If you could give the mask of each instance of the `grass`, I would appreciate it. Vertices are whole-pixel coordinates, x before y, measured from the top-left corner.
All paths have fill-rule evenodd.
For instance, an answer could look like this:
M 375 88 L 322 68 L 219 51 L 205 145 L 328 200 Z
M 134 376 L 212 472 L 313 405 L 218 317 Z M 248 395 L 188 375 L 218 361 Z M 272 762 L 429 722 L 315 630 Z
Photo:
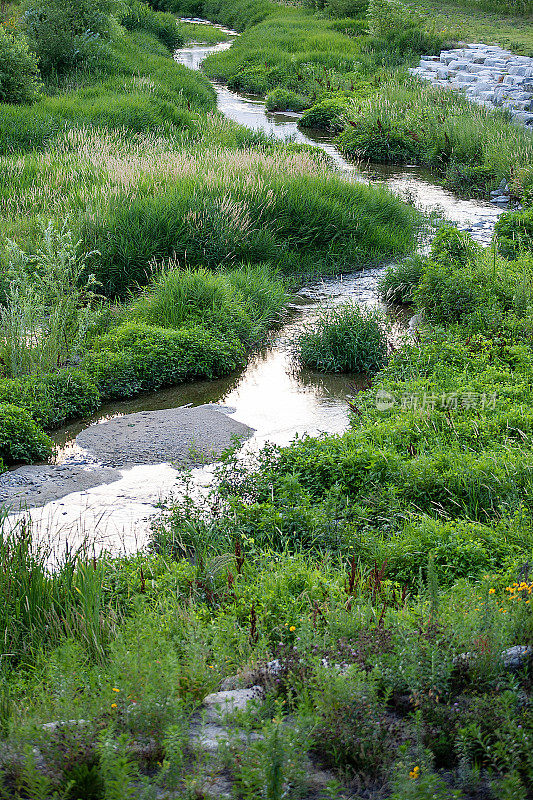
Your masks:
M 183 40 L 187 44 L 196 43 L 210 45 L 214 45 L 226 41 L 230 38 L 227 33 L 212 25 L 195 23 L 181 22 L 178 25 L 178 31 Z
M 513 193 L 520 197 L 530 192 L 533 181 L 531 166 L 533 155 L 533 135 L 527 128 L 510 122 L 504 114 L 486 109 L 469 101 L 459 93 L 422 85 L 416 80 L 396 77 L 383 84 L 374 96 L 352 102 L 344 111 L 348 121 L 338 139 L 341 150 L 353 158 L 392 163 L 418 163 L 433 168 L 453 188 L 473 194 L 485 194 L 487 187 L 496 187 L 502 179 L 511 181 Z
M 525 236 L 508 261 L 495 246 L 482 253 L 467 237 L 442 227 L 429 254 L 388 270 L 381 287 L 385 297 L 410 301 L 424 320 L 421 329 L 391 352 L 369 388 L 352 399 L 352 428 L 342 435 L 300 438 L 287 447 L 266 446 L 247 461 L 228 453 L 209 491 L 188 493 L 189 477 L 155 524 L 147 549 L 129 557 L 53 551 L 54 525 L 34 532 L 27 522 L 0 524 L 0 794 L 17 800 L 85 797 L 100 800 L 207 797 L 222 774 L 238 800 L 290 797 L 488 800 L 523 799 L 533 792 L 531 666 L 527 656 L 509 668 L 507 648 L 533 646 L 531 555 L 533 551 L 532 264 Z M 8 109 L 6 127 L 0 173 L 2 236 L 15 238 L 36 268 L 44 216 L 82 240 L 77 256 L 96 247 L 93 267 L 109 296 L 122 295 L 123 302 L 93 301 L 81 366 L 0 381 L 5 446 L 50 446 L 37 427 L 92 410 L 105 397 L 121 397 L 193 377 L 221 375 L 242 363 L 249 348 L 278 320 L 286 298 L 286 276 L 348 268 L 411 252 L 420 221 L 417 214 L 383 191 L 345 182 L 308 149 L 276 145 L 220 119 L 207 81 L 176 68 L 152 36 L 126 33 L 112 48 L 130 64 L 115 76 L 78 71 L 51 84 L 41 107 Z M 285 47 L 309 45 L 316 25 L 318 54 L 326 41 L 338 67 L 334 18 L 256 1 L 227 4 L 223 1 L 182 11 L 211 14 L 252 34 L 257 23 L 287 36 L 275 58 L 287 65 Z M 349 307 L 328 315 L 320 337 L 309 336 L 316 364 L 337 369 L 377 366 L 385 354 L 375 321 Z M 265 697 L 227 722 L 227 742 L 208 758 L 195 738 L 204 698 L 230 676 L 235 683 L 260 684 Z M 457 148 L 480 141 L 492 124 L 477 118 L 457 134 Z M 25 272 L 29 288 L 42 288 L 41 267 Z M 527 217 L 500 225 L 508 242 Z M 499 156 L 495 145 L 482 163 L 495 171 Z M 512 151 L 503 138 L 498 145 L 504 167 Z M 107 91 L 117 108 L 103 108 L 101 98 Z M 42 134 L 37 126 L 47 113 L 51 123 Z
M 382 314 L 375 309 L 364 309 L 354 304 L 347 304 L 325 310 L 316 321 L 308 324 L 297 337 L 294 343 L 295 358 L 300 365 L 324 372 L 370 373 L 382 367 L 387 355 L 387 342 L 386 323 Z

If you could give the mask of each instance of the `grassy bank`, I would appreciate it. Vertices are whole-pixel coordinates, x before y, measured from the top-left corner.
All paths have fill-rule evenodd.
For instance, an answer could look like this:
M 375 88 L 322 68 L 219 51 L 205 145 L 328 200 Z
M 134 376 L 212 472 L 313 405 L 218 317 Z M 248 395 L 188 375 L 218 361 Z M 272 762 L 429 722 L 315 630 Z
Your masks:
M 418 62 L 419 55 L 437 53 L 451 41 L 473 38 L 489 42 L 496 40 L 520 53 L 532 53 L 533 39 L 527 19 L 528 8 L 515 6 L 513 23 L 500 14 L 487 14 L 473 3 L 456 15 L 455 5 L 447 17 L 437 5 L 381 3 L 336 5 L 332 3 L 314 9 L 264 4 L 260 21 L 256 21 L 259 4 L 227 7 L 223 2 L 199 5 L 199 12 L 228 23 L 239 12 L 239 26 L 244 32 L 228 51 L 211 55 L 203 66 L 210 77 L 226 81 L 231 89 L 265 96 L 269 110 L 306 110 L 300 125 L 342 134 L 338 142 L 345 153 L 353 158 L 398 163 L 409 161 L 432 167 L 453 189 L 473 195 L 486 194 L 504 181 L 514 181 L 513 191 L 521 198 L 531 190 L 531 132 L 510 122 L 504 114 L 487 111 L 466 100 L 460 93 L 435 90 L 409 78 L 403 68 Z
M 123 397 L 187 380 L 217 377 L 243 366 L 248 351 L 279 318 L 285 299 L 285 286 L 301 277 L 352 269 L 409 251 L 421 222 L 417 214 L 386 192 L 350 184 L 334 174 L 324 159 L 305 148 L 279 145 L 224 119 L 215 109 L 215 93 L 205 77 L 174 63 L 169 49 L 196 32 L 159 13 L 132 1 L 127 14 L 111 26 L 104 43 L 88 61 L 46 73 L 32 104 L 4 103 L 0 129 L 0 189 L 0 289 L 3 299 L 0 326 L 3 366 L 1 400 L 21 407 L 26 416 L 9 428 L 15 444 L 2 450 L 6 463 L 38 459 L 51 444 L 34 425 L 50 430 L 73 418 L 93 412 L 104 399 Z M 143 317 L 139 310 L 158 292 L 166 293 L 171 283 L 184 313 L 178 318 Z M 228 310 L 213 316 L 213 303 L 220 308 L 228 302 Z M 54 53 L 47 38 L 39 45 Z M 14 27 L 23 25 L 24 17 L 15 17 Z
M 2 729 L 7 746 L 1 759 L 6 792 L 25 798 L 38 784 L 43 798 L 67 790 L 82 798 L 89 784 L 94 798 L 165 795 L 217 797 L 220 778 L 236 798 L 281 797 L 497 800 L 529 797 L 533 783 L 529 743 L 533 730 L 529 647 L 533 644 L 530 561 L 532 549 L 531 274 L 531 253 L 509 261 L 449 229 L 441 230 L 428 257 L 420 260 L 417 278 L 402 266 L 389 271 L 382 292 L 411 280 L 411 294 L 426 321 L 416 336 L 394 352 L 369 389 L 354 399 L 352 429 L 342 436 L 307 437 L 287 447 L 266 447 L 247 465 L 229 456 L 218 472 L 222 483 L 202 499 L 186 497 L 168 510 L 154 530 L 149 551 L 130 558 L 69 559 L 52 575 L 45 571 L 46 549 L 31 552 L 28 538 L 21 529 L 8 550 L 2 545 L 3 631 L 11 656 L 3 690 Z M 261 685 L 264 696 L 226 722 L 227 742 L 207 756 L 194 732 L 201 728 L 201 699 L 235 674 L 231 685 Z M 171 287 L 162 284 L 130 310 L 133 318 L 158 323 L 181 311 L 179 302 L 166 303 Z M 72 719 L 85 721 L 46 727 L 46 723 Z M 31 584 L 30 603 L 19 603 Z M 38 744 L 40 760 L 34 761 L 31 748 Z

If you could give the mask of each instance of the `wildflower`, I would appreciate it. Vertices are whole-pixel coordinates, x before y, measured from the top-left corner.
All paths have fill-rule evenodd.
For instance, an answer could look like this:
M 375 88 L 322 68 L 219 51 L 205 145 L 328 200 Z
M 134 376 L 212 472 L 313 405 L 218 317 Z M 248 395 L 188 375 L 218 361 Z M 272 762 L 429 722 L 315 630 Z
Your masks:
M 494 588 L 490 588 L 489 590 L 489 594 L 494 594 L 496 590 Z
M 420 768 L 416 765 L 409 773 L 409 777 L 412 779 L 417 779 L 419 776 L 420 772 Z
M 117 692 L 117 693 L 121 691 L 118 688 L 114 687 L 112 689 L 113 692 Z
M 289 630 L 291 631 L 289 632 L 293 632 L 297 629 L 296 628 L 293 624 L 292 626 L 290 626 Z
M 111 706 L 111 708 L 117 708 L 117 703 L 112 703 Z

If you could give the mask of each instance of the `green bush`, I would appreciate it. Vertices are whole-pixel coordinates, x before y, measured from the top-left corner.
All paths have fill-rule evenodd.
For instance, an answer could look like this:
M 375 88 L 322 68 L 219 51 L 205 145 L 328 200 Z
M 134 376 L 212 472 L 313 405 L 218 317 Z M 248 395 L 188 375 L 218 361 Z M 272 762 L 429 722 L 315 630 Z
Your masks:
M 437 323 L 467 322 L 475 312 L 485 313 L 495 306 L 495 296 L 487 282 L 487 276 L 479 267 L 472 265 L 467 270 L 459 269 L 441 262 L 426 260 L 422 277 L 413 294 L 416 304 L 423 309 L 427 319 Z
M 378 283 L 378 289 L 381 299 L 387 303 L 413 303 L 413 291 L 418 285 L 423 274 L 424 258 L 418 255 L 416 255 L 403 260 L 396 264 L 387 267 L 383 276 Z
M 498 220 L 495 227 L 495 234 L 497 246 L 500 253 L 506 257 L 512 259 L 516 258 L 524 251 L 533 251 L 533 208 L 526 208 L 520 211 L 508 212 L 501 215 Z
M 171 330 L 139 323 L 131 323 L 123 325 L 95 340 L 92 350 L 85 355 L 82 365 L 96 383 L 103 398 L 118 398 L 132 396 L 142 391 L 152 391 L 189 380 L 218 377 L 229 373 L 243 363 L 244 351 L 237 339 L 221 339 L 201 326 Z
M 301 127 L 324 130 L 334 133 L 337 133 L 344 129 L 345 121 L 345 117 L 346 101 L 331 99 L 333 100 L 324 100 L 314 105 L 303 114 L 299 124 Z
M 0 24 L 0 103 L 31 103 L 36 100 L 40 92 L 40 86 L 39 71 L 35 57 L 29 50 L 26 40 L 20 36 L 10 36 Z
M 102 52 L 103 43 L 110 37 L 112 25 L 111 16 L 118 8 L 118 3 L 113 0 L 80 0 L 75 4 L 66 0 L 30 0 L 24 15 L 25 28 L 33 48 L 38 56 L 40 70 L 46 77 L 55 72 L 62 73 L 81 63 L 87 66 L 90 61 L 96 59 Z
M 84 371 L 76 369 L 63 369 L 56 372 L 16 379 L 0 379 L 0 403 L 13 403 L 22 407 L 29 412 L 35 421 L 46 430 L 52 430 L 63 425 L 70 420 L 87 416 L 96 411 L 100 404 L 100 396 L 96 386 Z
M 122 25 L 128 30 L 144 30 L 153 35 L 171 51 L 184 45 L 185 41 L 174 16 L 167 13 L 154 11 L 150 6 L 140 0 L 129 0 L 124 14 L 121 18 Z
M 207 329 L 213 329 L 218 336 L 234 336 L 242 342 L 250 343 L 252 336 L 253 322 L 244 303 L 244 298 L 236 292 L 229 280 L 224 276 L 201 269 L 195 270 L 174 270 L 164 272 L 150 286 L 143 297 L 133 305 L 128 313 L 128 318 L 164 328 L 180 328 L 200 325 Z
M 306 98 L 292 91 L 281 88 L 277 88 L 269 92 L 266 96 L 266 108 L 270 111 L 287 111 L 298 112 L 302 111 L 309 106 L 309 100 Z
M 467 233 L 459 231 L 455 226 L 449 225 L 442 225 L 438 230 L 432 242 L 430 254 L 431 259 L 439 263 L 456 267 L 465 267 L 475 256 L 478 249 L 471 236 Z
M 387 353 L 387 338 L 383 315 L 378 310 L 362 308 L 354 304 L 346 304 L 323 312 L 315 323 L 311 323 L 305 327 L 295 342 L 295 355 L 301 365 L 326 372 L 372 372 L 383 366 Z
M 46 460 L 52 454 L 53 444 L 49 437 L 42 431 L 27 411 L 10 403 L 0 403 L 0 458 L 7 465 L 22 463 L 29 463 Z

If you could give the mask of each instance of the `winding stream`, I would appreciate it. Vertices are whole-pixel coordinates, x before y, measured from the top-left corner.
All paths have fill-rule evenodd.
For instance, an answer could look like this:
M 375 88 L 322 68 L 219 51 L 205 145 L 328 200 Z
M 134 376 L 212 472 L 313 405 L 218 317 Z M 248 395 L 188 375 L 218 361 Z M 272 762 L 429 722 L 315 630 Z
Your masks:
M 377 304 L 377 283 L 382 267 L 316 282 L 302 289 L 293 299 L 284 325 L 272 335 L 264 347 L 252 355 L 244 371 L 220 380 L 191 383 L 102 407 L 95 416 L 61 429 L 54 437 L 58 447 L 56 463 L 84 465 L 91 462 L 75 443 L 75 435 L 91 424 L 132 412 L 173 408 L 185 405 L 222 404 L 235 419 L 256 429 L 249 446 L 256 447 L 268 440 L 284 445 L 300 434 L 340 433 L 348 427 L 347 397 L 354 391 L 354 377 L 318 374 L 308 370 L 294 372 L 288 343 L 296 329 L 315 314 L 319 306 L 351 300 L 363 304 Z M 72 548 L 88 540 L 97 546 L 130 552 L 143 545 L 159 500 L 170 495 L 176 483 L 177 471 L 169 464 L 137 466 L 122 470 L 120 480 L 71 494 L 30 511 L 36 536 L 54 530 L 60 550 L 66 540 Z M 297 126 L 299 115 L 266 112 L 264 101 L 237 95 L 224 86 L 215 84 L 219 110 L 230 119 L 279 139 L 295 141 L 320 147 L 349 179 L 367 182 L 383 182 L 394 192 L 426 212 L 439 213 L 482 243 L 488 243 L 500 210 L 487 202 L 462 200 L 433 182 L 422 170 L 412 167 L 398 169 L 373 165 L 364 168 L 350 164 L 340 155 L 329 137 L 302 133 Z M 215 46 L 192 45 L 176 52 L 176 61 L 197 70 L 206 56 L 231 46 L 231 40 Z M 193 470 L 200 485 L 209 481 L 210 469 Z

